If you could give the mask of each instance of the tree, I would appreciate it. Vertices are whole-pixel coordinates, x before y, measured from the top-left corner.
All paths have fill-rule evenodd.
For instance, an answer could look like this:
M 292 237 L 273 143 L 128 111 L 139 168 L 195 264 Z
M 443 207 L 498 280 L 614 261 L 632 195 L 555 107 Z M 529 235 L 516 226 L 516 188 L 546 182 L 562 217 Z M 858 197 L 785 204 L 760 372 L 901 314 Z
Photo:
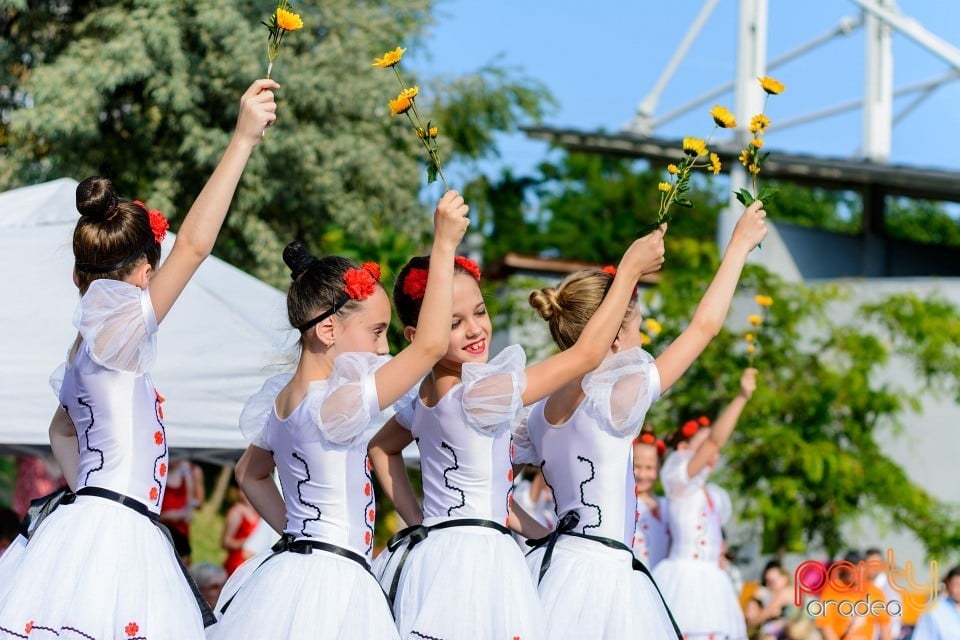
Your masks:
M 18 98 L 0 105 L 6 133 L 0 152 L 0 186 L 9 187 L 65 175 L 77 177 L 98 173 L 112 177 L 121 193 L 130 194 L 166 211 L 175 221 L 182 216 L 212 170 L 227 141 L 236 116 L 238 97 L 252 79 L 263 75 L 266 63 L 266 29 L 260 25 L 270 7 L 247 0 L 127 0 L 119 3 L 50 1 L 6 4 L 6 32 L 18 34 L 14 42 L 0 50 L 4 80 Z M 282 84 L 278 97 L 280 118 L 249 165 L 216 250 L 220 256 L 277 284 L 285 281 L 280 255 L 283 245 L 296 237 L 325 252 L 368 253 L 391 246 L 407 255 L 431 220 L 417 197 L 422 178 L 416 138 L 411 131 L 391 119 L 385 103 L 398 92 L 390 74 L 371 67 L 373 58 L 401 43 L 416 42 L 431 18 L 432 0 L 381 0 L 373 2 L 298 6 L 306 27 L 288 36 L 272 76 Z M 492 65 L 471 76 L 439 83 L 437 105 L 446 153 L 472 158 L 490 152 L 492 140 L 476 136 L 479 130 L 514 127 L 520 118 L 538 116 L 547 97 L 541 85 Z M 45 36 L 43 47 L 31 49 L 31 39 L 39 31 Z M 30 69 L 17 62 L 30 49 Z M 463 106 L 471 107 L 471 117 L 464 117 Z

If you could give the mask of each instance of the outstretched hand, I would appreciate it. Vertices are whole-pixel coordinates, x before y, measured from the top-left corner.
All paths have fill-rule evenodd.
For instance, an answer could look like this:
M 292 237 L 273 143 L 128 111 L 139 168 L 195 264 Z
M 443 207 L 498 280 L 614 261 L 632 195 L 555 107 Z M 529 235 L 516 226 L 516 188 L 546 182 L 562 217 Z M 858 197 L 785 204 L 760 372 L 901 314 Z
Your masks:
M 470 222 L 468 215 L 469 209 L 461 195 L 455 190 L 448 190 L 440 199 L 434 214 L 435 241 L 441 243 L 446 247 L 455 249 L 462 239 Z
M 258 79 L 251 84 L 241 97 L 239 114 L 236 127 L 235 134 L 238 138 L 253 146 L 260 142 L 266 128 L 273 124 L 276 119 L 276 105 L 274 92 L 281 86 L 272 79 Z
M 634 241 L 624 254 L 620 265 L 634 268 L 638 277 L 659 271 L 665 261 L 664 235 L 668 225 L 663 224 L 652 232 Z
M 763 203 L 757 200 L 744 210 L 736 225 L 731 238 L 731 244 L 740 244 L 747 252 L 751 251 L 765 239 L 767 232 L 765 221 L 766 213 L 763 209 Z
M 745 370 L 740 379 L 740 395 L 749 401 L 756 388 L 756 377 L 758 370 L 752 367 Z

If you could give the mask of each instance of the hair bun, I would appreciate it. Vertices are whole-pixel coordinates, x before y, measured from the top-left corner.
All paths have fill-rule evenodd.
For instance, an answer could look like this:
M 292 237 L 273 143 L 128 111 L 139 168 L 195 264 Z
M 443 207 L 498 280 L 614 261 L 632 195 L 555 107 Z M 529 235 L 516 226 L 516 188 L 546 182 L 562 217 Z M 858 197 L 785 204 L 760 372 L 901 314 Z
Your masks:
M 293 241 L 286 246 L 283 252 L 283 259 L 285 263 L 291 271 L 291 279 L 295 280 L 301 276 L 317 259 L 309 251 L 304 243 L 300 241 Z
M 79 213 L 98 222 L 106 221 L 117 211 L 118 201 L 114 192 L 112 183 L 109 179 L 98 176 L 90 176 L 77 185 L 76 198 L 76 206 Z
M 529 300 L 530 304 L 544 320 L 548 321 L 562 310 L 559 302 L 557 290 L 553 288 L 544 288 L 530 293 Z

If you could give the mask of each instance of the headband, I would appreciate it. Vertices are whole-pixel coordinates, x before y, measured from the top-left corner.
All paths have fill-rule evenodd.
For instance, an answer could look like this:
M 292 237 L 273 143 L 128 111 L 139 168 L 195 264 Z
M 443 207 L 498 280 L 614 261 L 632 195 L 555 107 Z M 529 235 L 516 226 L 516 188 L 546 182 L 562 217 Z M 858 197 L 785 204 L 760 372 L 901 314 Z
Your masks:
M 381 274 L 381 270 L 378 264 L 374 262 L 365 262 L 361 267 L 348 269 L 343 275 L 344 285 L 343 296 L 333 304 L 331 308 L 309 321 L 295 328 L 302 333 L 335 314 L 345 305 L 352 300 L 362 301 L 374 293 L 378 285 Z M 320 262 L 314 261 L 310 266 Z

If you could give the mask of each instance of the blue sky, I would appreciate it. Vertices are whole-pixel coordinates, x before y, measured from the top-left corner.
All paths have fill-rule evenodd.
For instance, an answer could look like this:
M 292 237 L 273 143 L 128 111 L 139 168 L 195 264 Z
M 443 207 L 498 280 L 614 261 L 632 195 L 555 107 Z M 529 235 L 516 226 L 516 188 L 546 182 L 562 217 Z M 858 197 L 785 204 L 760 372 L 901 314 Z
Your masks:
M 547 3 L 530 0 L 445 0 L 438 5 L 438 19 L 423 42 L 426 51 L 417 53 L 416 66 L 429 74 L 455 75 L 472 71 L 499 57 L 500 63 L 515 66 L 547 86 L 561 105 L 558 112 L 548 117 L 546 124 L 575 128 L 617 131 L 631 119 L 637 105 L 657 80 L 703 3 L 698 0 L 669 2 L 646 0 L 557 0 Z M 865 63 L 865 33 L 861 28 L 769 73 L 787 84 L 787 91 L 769 102 L 767 112 L 774 122 L 861 98 Z M 940 88 L 894 128 L 891 162 L 960 170 L 960 80 Z M 732 79 L 736 64 L 737 1 L 722 0 L 661 98 L 658 114 L 664 113 Z M 835 28 L 843 17 L 859 15 L 860 7 L 846 0 L 769 0 L 768 60 L 779 56 Z M 855 157 L 861 141 L 860 110 L 768 134 L 768 148 L 841 157 Z M 894 34 L 894 88 L 939 77 L 949 71 L 949 65 L 901 34 Z M 936 0 L 900 0 L 901 11 L 960 49 L 960 3 Z M 547 155 L 546 144 L 517 134 L 501 141 L 502 163 L 526 170 Z M 707 106 L 656 131 L 661 136 L 706 135 L 711 124 Z M 898 113 L 912 98 L 896 99 L 893 113 Z M 729 94 L 716 100 L 732 108 L 734 99 Z

